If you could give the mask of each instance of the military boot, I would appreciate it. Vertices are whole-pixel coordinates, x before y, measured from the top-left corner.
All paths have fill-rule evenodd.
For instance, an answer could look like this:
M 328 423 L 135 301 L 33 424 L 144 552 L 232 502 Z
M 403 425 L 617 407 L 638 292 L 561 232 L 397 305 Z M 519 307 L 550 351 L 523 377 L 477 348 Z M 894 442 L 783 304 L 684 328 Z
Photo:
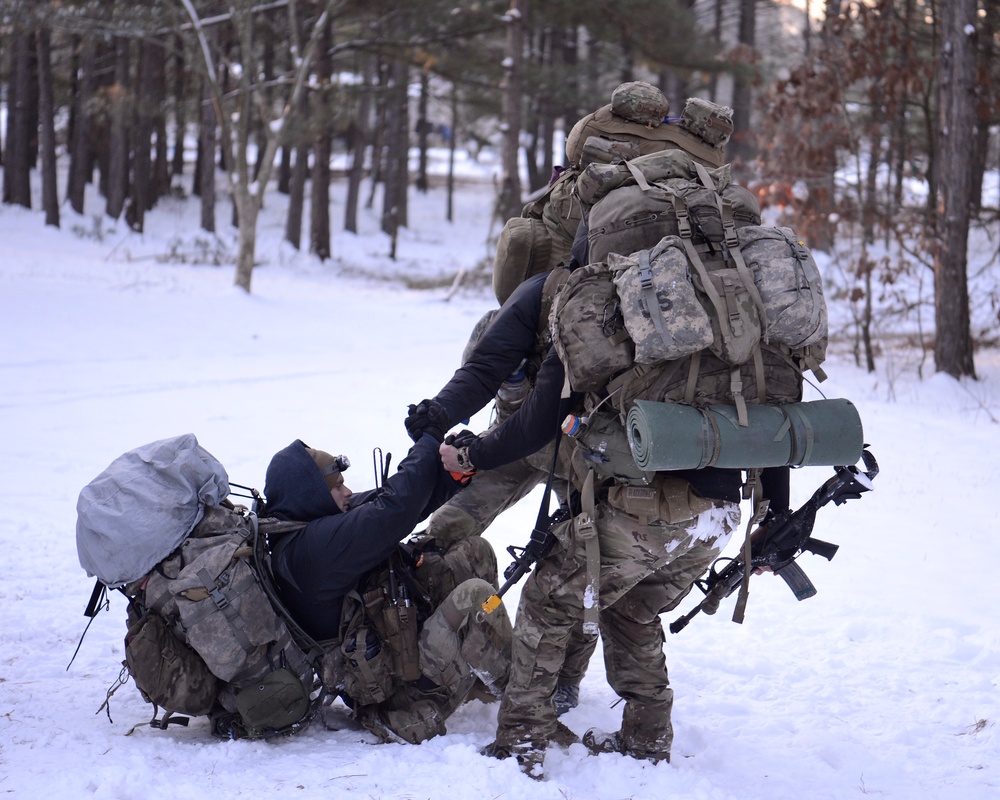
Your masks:
M 530 742 L 521 742 L 506 746 L 494 741 L 482 749 L 480 754 L 500 760 L 505 760 L 512 757 L 516 759 L 520 770 L 529 777 L 536 780 L 541 780 L 544 776 L 544 769 L 543 765 L 545 753 L 545 746 Z
M 592 754 L 615 753 L 626 755 L 633 758 L 650 761 L 655 764 L 664 761 L 670 763 L 670 751 L 659 750 L 655 751 L 628 745 L 624 740 L 621 731 L 607 732 L 592 728 L 585 733 L 582 739 L 583 743 Z

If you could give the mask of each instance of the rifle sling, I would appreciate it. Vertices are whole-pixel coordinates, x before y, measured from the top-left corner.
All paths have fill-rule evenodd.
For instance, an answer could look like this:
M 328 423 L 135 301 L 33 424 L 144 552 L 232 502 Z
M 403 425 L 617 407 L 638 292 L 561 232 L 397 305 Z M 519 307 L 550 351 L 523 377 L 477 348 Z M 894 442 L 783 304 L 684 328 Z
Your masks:
M 742 548 L 743 574 L 740 589 L 732 618 L 735 623 L 742 624 L 748 599 L 750 577 L 753 571 L 751 533 L 755 527 L 764 519 L 769 503 L 767 498 L 760 499 L 760 471 L 751 471 L 748 481 L 754 512 L 747 524 Z
M 583 599 L 583 609 L 584 617 L 583 630 L 585 634 L 597 634 L 599 630 L 598 616 L 599 610 L 600 551 L 595 518 L 594 469 L 590 468 L 581 493 L 582 513 L 577 516 L 574 525 L 577 536 L 584 544 L 587 569 L 587 586 Z

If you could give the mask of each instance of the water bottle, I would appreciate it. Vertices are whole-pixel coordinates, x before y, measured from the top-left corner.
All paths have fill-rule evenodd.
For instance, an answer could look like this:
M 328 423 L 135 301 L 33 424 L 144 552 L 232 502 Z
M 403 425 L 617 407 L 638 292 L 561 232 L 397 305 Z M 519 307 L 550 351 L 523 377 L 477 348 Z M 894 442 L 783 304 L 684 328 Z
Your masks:
M 510 413 L 516 409 L 531 390 L 531 385 L 528 379 L 526 368 L 526 360 L 522 360 L 517 369 L 503 381 L 497 392 L 497 398 L 504 407 L 505 412 Z

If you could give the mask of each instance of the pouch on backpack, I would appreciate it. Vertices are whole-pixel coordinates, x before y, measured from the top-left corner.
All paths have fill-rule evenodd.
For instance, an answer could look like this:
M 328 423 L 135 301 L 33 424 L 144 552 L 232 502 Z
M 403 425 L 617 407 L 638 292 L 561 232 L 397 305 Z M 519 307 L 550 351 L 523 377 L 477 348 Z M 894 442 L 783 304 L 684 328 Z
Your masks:
M 269 644 L 287 639 L 287 632 L 280 629 L 280 621 L 260 587 L 238 538 L 215 536 L 201 539 L 189 539 L 183 550 L 183 567 L 168 585 L 188 641 L 212 666 L 213 672 L 221 679 L 242 688 L 243 683 L 266 671 Z
M 159 616 L 153 613 L 142 614 L 131 602 L 128 609 L 129 626 L 125 641 L 125 660 L 130 674 L 144 700 L 172 712 L 195 716 L 207 714 L 212 709 L 218 694 L 218 681 L 199 654 L 174 635 Z
M 550 268 L 551 241 L 544 222 L 539 219 L 520 217 L 515 217 L 508 220 L 500 234 L 494 259 L 492 280 L 493 290 L 501 306 L 518 286 L 525 280 Z
M 731 268 L 710 270 L 707 274 L 709 281 L 705 282 L 696 274 L 694 278 L 696 285 L 703 294 L 709 295 L 713 290 L 720 308 L 709 317 L 714 330 L 714 335 L 710 350 L 726 363 L 733 365 L 743 364 L 748 360 L 761 339 L 761 323 L 760 314 L 748 287 L 737 269 Z
M 390 651 L 394 659 L 395 671 L 404 681 L 415 681 L 421 676 L 418 647 L 418 630 L 417 609 L 412 606 L 394 604 L 385 606 L 383 610 L 382 623 L 384 630 L 383 646 Z
M 625 326 L 635 345 L 635 363 L 650 364 L 681 358 L 710 346 L 714 340 L 712 324 L 709 315 L 699 301 L 690 275 L 688 260 L 679 236 L 664 237 L 652 250 L 643 250 L 626 257 L 610 253 L 608 262 L 621 303 Z
M 344 658 L 344 671 L 343 680 L 345 694 L 359 705 L 369 705 L 383 702 L 391 695 L 396 685 L 393 670 L 393 658 L 388 649 L 383 647 L 374 628 L 362 623 L 351 631 L 344 637 L 341 647 Z
M 611 377 L 628 368 L 634 363 L 634 346 L 623 324 L 619 299 L 606 264 L 598 263 L 579 268 L 572 272 L 566 284 L 556 297 L 550 317 L 552 340 L 573 390 L 581 392 L 595 391 L 603 388 Z
M 309 693 L 299 677 L 291 670 L 284 666 L 266 674 L 250 685 L 236 693 L 235 702 L 241 718 L 250 736 L 254 738 L 285 730 L 300 722 L 308 715 L 310 708 Z
M 748 226 L 737 230 L 741 251 L 759 292 L 764 306 L 766 319 L 765 337 L 769 340 L 794 348 L 811 346 L 826 341 L 828 334 L 828 314 L 819 270 L 809 250 L 798 241 L 791 228 Z
M 616 485 L 609 489 L 608 502 L 610 506 L 638 518 L 670 524 L 679 524 L 695 518 L 700 514 L 712 508 L 714 503 L 698 494 L 687 480 L 671 477 L 667 474 L 659 474 L 649 486 L 640 486 Z

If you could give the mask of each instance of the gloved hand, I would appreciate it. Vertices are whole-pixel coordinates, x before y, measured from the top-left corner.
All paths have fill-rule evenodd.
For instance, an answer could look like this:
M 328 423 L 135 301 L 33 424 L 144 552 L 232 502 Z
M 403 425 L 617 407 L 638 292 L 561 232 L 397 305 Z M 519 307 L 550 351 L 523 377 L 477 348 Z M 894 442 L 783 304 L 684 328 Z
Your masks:
M 455 434 L 448 434 L 444 439 L 444 443 L 459 449 L 464 447 L 468 447 L 479 440 L 479 436 L 470 430 L 465 429 Z
M 468 484 L 476 470 L 470 459 L 468 451 L 470 445 L 480 440 L 472 431 L 464 430 L 456 434 L 449 434 L 445 439 L 439 450 L 442 457 L 442 463 L 449 471 L 454 479 L 460 482 L 463 486 Z
M 439 443 L 443 438 L 446 430 L 450 427 L 445 409 L 439 402 L 433 399 L 426 399 L 417 404 L 409 404 L 408 409 L 408 415 L 404 423 L 408 434 L 414 442 L 418 441 L 424 433 L 430 433 Z

